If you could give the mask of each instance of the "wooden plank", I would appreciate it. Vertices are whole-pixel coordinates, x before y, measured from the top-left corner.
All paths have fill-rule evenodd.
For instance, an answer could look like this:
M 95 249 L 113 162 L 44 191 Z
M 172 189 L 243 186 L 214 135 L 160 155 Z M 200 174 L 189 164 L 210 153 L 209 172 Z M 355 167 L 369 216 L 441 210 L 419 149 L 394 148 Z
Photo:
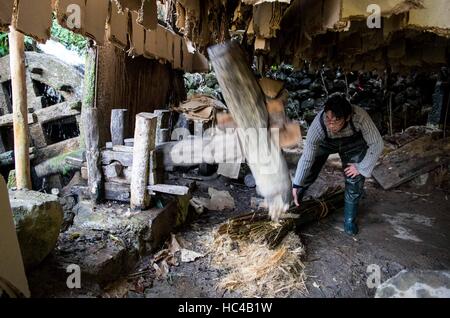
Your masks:
M 153 192 L 169 194 L 182 196 L 188 194 L 190 190 L 188 187 L 184 186 L 173 185 L 163 184 L 155 184 L 157 185 L 152 185 L 147 187 L 148 190 Z
M 113 147 L 113 151 L 118 152 L 133 153 L 133 147 L 118 145 L 114 146 Z
M 36 156 L 35 161 L 34 159 L 34 164 L 38 164 L 42 162 L 62 154 L 74 151 L 80 148 L 80 137 L 69 139 L 55 144 L 53 144 L 43 148 L 39 148 L 35 150 Z
M 450 163 L 450 138 L 434 140 L 432 136 L 424 136 L 398 149 L 387 154 L 375 168 L 372 174 L 375 180 L 386 190 L 393 188 L 420 175 L 428 172 L 444 164 Z
M 13 126 L 13 114 L 9 114 L 1 116 L 0 117 L 0 127 L 4 127 Z M 28 114 L 28 124 L 32 124 L 36 122 L 37 120 L 37 118 L 35 114 Z
M 79 115 L 81 108 L 81 104 L 78 100 L 74 102 L 65 102 L 54 105 L 38 110 L 33 113 L 37 116 L 37 120 L 42 124 L 49 122 L 54 121 L 73 116 Z

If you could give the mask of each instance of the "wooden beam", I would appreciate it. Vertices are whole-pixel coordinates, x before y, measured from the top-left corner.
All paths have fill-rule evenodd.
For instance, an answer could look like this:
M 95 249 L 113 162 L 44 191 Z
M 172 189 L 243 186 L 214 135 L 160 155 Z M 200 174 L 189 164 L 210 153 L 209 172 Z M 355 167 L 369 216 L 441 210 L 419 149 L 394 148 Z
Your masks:
M 13 114 L 5 114 L 7 115 L 0 116 L 0 127 L 14 126 L 13 125 L 14 121 L 14 117 Z M 34 114 L 27 114 L 27 122 L 28 124 L 32 124 L 36 122 L 36 115 Z
M 57 104 L 35 111 L 34 115 L 35 114 L 39 122 L 42 124 L 49 122 L 54 121 L 73 116 L 80 114 L 81 108 L 81 103 L 78 101 L 73 101 L 71 102 L 65 102 Z
M 135 141 L 133 155 L 133 164 L 131 182 L 131 208 L 135 210 L 142 210 L 148 208 L 150 201 L 150 197 L 147 190 L 147 186 L 149 174 L 150 152 L 155 149 L 155 144 L 157 120 L 157 116 L 150 113 L 141 113 L 136 116 Z
M 78 149 L 72 153 L 66 153 L 50 159 L 39 164 L 34 167 L 35 175 L 40 178 L 56 174 L 65 174 L 73 170 L 77 169 L 77 167 L 72 165 L 68 163 L 66 159 L 74 154 L 80 153 Z
M 52 158 L 60 155 L 65 153 L 72 152 L 80 148 L 81 144 L 80 145 L 80 140 L 79 136 L 74 138 L 65 140 L 58 143 L 47 146 L 43 148 L 38 148 L 35 150 L 36 156 L 35 160 L 32 163 L 36 165 Z
M 190 189 L 188 187 L 184 186 L 173 185 L 163 184 L 157 184 L 149 186 L 148 185 L 148 190 L 152 192 L 156 192 L 174 195 L 177 195 L 182 196 L 188 194 Z
M 18 189 L 31 189 L 30 161 L 29 156 L 29 138 L 28 123 L 27 94 L 25 68 L 24 41 L 24 35 L 20 33 L 11 25 L 9 35 L 10 57 L 10 63 L 13 103 L 13 113 L 14 145 L 15 159 L 16 181 L 16 185 Z

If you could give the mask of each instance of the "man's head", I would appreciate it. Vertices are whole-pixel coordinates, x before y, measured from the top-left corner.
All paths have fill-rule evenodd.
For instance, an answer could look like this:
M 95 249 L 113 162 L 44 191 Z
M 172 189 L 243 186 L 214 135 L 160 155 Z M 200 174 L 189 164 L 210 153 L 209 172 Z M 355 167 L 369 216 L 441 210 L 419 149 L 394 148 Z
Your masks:
M 332 133 L 336 133 L 345 127 L 346 123 L 350 120 L 352 112 L 352 107 L 349 101 L 346 99 L 344 94 L 339 93 L 335 93 L 330 95 L 328 99 L 325 103 L 325 114 L 324 119 L 325 123 L 328 128 Z

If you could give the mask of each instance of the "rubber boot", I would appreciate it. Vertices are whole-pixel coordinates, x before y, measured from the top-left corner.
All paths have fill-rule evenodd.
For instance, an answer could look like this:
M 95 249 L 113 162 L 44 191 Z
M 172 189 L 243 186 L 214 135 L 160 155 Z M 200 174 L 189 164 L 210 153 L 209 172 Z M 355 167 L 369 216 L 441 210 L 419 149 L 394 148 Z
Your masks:
M 358 204 L 353 203 L 345 202 L 344 211 L 344 231 L 349 235 L 353 236 L 357 234 L 358 232 L 358 228 L 356 224 L 356 218 L 357 214 Z

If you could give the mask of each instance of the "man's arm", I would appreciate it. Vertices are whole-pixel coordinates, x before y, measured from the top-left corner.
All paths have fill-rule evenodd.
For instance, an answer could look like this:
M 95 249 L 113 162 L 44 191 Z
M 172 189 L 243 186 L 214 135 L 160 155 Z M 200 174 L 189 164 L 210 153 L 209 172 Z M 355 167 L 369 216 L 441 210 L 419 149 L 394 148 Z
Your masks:
M 315 118 L 308 130 L 307 136 L 302 156 L 298 163 L 297 168 L 293 182 L 293 187 L 296 188 L 303 186 L 304 181 L 309 173 L 314 161 L 317 150 L 318 150 L 319 142 L 325 138 L 323 130 L 320 123 L 320 115 L 323 113 L 319 113 Z
M 365 177 L 370 177 L 379 157 L 380 157 L 384 147 L 384 143 L 380 133 L 372 120 L 368 114 L 364 109 L 360 108 L 359 112 L 361 116 L 360 128 L 364 139 L 368 146 L 367 152 L 363 160 L 355 165 L 359 173 Z

